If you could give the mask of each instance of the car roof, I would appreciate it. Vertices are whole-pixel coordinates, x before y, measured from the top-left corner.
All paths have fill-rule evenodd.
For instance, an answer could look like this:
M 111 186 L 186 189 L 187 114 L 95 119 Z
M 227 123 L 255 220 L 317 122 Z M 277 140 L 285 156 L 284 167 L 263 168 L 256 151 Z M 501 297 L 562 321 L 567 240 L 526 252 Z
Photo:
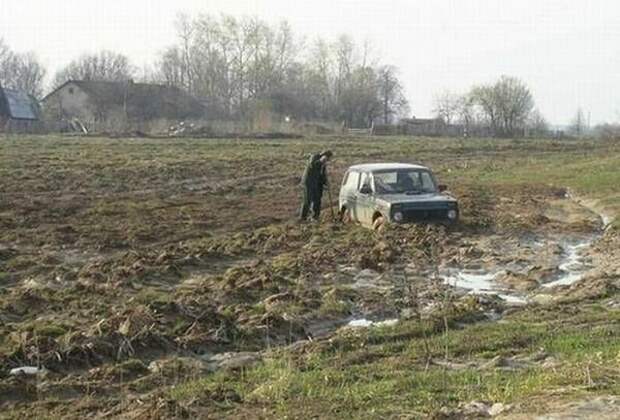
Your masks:
M 362 172 L 373 172 L 386 170 L 409 169 L 428 170 L 428 168 L 420 165 L 411 164 L 403 163 L 366 163 L 352 166 L 348 169 L 350 170 Z

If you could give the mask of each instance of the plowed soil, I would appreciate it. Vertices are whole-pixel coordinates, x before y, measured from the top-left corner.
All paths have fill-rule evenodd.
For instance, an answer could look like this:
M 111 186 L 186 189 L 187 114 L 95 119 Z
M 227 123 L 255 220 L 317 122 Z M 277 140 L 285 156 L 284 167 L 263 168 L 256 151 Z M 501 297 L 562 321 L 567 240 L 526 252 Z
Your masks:
M 270 350 L 327 341 L 351 321 L 396 319 L 431 323 L 430 335 L 448 325 L 460 326 L 492 321 L 542 305 L 557 305 L 595 299 L 613 302 L 620 286 L 619 239 L 614 228 L 605 226 L 614 216 L 614 201 L 564 174 L 535 176 L 521 171 L 572 159 L 587 162 L 620 155 L 619 145 L 542 141 L 501 141 L 429 139 L 377 139 L 325 138 L 280 140 L 120 139 L 37 138 L 0 139 L 0 416 L 104 417 L 137 418 L 259 416 L 249 407 L 265 405 L 267 418 L 275 413 L 260 395 L 250 402 L 233 388 L 215 387 L 186 405 L 166 393 L 177 385 L 222 371 L 245 369 L 270 357 Z M 299 197 L 298 181 L 308 153 L 331 147 L 336 157 L 330 168 L 334 199 L 343 173 L 349 165 L 372 161 L 404 161 L 429 165 L 460 201 L 462 220 L 457 226 L 427 225 L 389 226 L 381 235 L 359 226 L 344 226 L 332 220 L 328 202 L 320 224 L 298 224 L 296 219 Z M 502 292 L 477 294 L 451 284 L 443 275 L 450 270 L 502 274 L 497 280 Z M 590 240 L 580 255 L 583 274 L 574 284 L 549 288 L 544 285 L 560 278 L 567 244 Z M 8 374 L 11 369 L 28 366 L 41 369 L 37 375 Z M 505 296 L 519 296 L 525 302 L 516 304 Z

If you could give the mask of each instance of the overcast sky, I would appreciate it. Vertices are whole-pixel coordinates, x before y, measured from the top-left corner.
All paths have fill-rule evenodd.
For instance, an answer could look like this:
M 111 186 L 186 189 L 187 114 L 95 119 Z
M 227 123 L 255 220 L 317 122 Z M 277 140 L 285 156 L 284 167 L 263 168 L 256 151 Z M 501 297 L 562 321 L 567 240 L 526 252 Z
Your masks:
M 107 49 L 125 53 L 138 66 L 153 62 L 163 48 L 175 41 L 173 23 L 178 12 L 258 16 L 271 22 L 287 19 L 296 33 L 310 39 L 318 36 L 333 38 L 342 33 L 350 34 L 359 41 L 370 40 L 383 62 L 399 66 L 413 113 L 419 117 L 431 115 L 433 95 L 444 90 L 466 91 L 472 84 L 491 81 L 503 74 L 518 76 L 530 86 L 539 109 L 554 124 L 566 124 L 580 107 L 591 113 L 592 123 L 620 120 L 620 103 L 615 99 L 620 92 L 620 2 L 596 0 L 427 0 L 247 0 L 0 0 L 0 37 L 16 51 L 35 51 L 51 73 L 75 57 L 86 52 Z

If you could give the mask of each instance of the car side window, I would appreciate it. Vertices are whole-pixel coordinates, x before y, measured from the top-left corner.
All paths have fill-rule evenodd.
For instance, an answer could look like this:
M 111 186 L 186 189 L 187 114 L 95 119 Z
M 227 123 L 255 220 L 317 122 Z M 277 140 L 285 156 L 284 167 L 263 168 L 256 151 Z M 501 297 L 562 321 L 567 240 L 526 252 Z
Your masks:
M 349 190 L 354 191 L 357 189 L 359 177 L 359 173 L 354 171 L 350 172 L 349 172 L 344 185 L 345 185 L 345 189 Z
M 367 185 L 371 186 L 370 177 L 368 173 L 363 173 L 361 174 L 361 178 L 358 188 L 359 189 L 363 188 L 361 187 L 363 186 L 367 184 Z

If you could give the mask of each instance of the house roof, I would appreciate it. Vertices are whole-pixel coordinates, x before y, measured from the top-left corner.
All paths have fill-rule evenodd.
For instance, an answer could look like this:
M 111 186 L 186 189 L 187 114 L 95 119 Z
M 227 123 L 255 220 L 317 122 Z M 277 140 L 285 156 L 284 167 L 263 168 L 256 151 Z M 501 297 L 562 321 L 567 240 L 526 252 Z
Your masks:
M 72 83 L 90 96 L 91 101 L 102 107 L 126 106 L 129 114 L 134 117 L 149 118 L 167 117 L 178 118 L 185 118 L 204 114 L 204 104 L 197 99 L 180 89 L 172 86 L 142 83 L 135 83 L 131 81 L 121 82 L 70 80 L 56 89 L 45 97 L 42 101 L 46 101 L 66 86 Z
M 36 99 L 25 92 L 12 89 L 0 88 L 0 111 L 4 111 L 6 115 L 13 119 L 24 120 L 38 120 L 40 113 L 39 105 Z
M 351 166 L 348 170 L 353 170 L 361 172 L 369 172 L 386 171 L 403 169 L 422 170 L 428 170 L 428 168 L 419 165 L 403 163 L 367 163 Z

